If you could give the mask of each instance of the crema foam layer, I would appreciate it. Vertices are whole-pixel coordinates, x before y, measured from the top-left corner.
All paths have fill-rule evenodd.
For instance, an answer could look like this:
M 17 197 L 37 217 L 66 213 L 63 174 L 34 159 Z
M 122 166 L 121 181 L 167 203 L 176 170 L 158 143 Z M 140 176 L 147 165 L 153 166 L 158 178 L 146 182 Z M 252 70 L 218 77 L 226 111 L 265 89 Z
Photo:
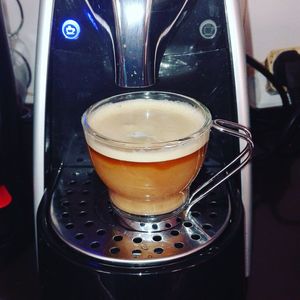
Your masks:
M 88 145 L 96 151 L 106 156 L 120 160 L 139 162 L 154 162 L 171 160 L 188 155 L 196 151 L 207 143 L 209 138 L 209 128 L 201 134 L 196 134 L 203 126 L 205 122 L 204 112 L 186 103 L 166 100 L 136 99 L 138 100 L 128 100 L 116 103 L 108 103 L 100 106 L 89 114 L 87 121 L 91 129 L 101 137 L 100 139 L 91 134 L 86 134 L 86 138 Z M 167 142 L 176 140 L 182 140 L 176 144 Z M 162 143 L 168 143 L 168 146 L 158 146 Z M 118 143 L 111 143 L 109 140 L 118 141 Z M 193 135 L 193 138 L 186 138 Z M 121 141 L 125 146 L 120 145 Z

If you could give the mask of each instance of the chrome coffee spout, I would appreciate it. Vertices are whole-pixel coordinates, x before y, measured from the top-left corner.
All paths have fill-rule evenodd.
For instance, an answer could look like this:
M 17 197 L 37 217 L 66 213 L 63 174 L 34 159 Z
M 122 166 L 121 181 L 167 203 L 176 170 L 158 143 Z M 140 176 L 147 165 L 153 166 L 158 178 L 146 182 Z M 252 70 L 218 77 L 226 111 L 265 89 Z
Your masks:
M 153 85 L 156 79 L 157 65 L 163 53 L 162 42 L 174 26 L 179 18 L 182 14 L 190 0 L 112 0 L 115 25 L 115 34 L 113 35 L 113 41 L 115 53 L 116 81 L 117 85 L 124 87 L 144 87 Z

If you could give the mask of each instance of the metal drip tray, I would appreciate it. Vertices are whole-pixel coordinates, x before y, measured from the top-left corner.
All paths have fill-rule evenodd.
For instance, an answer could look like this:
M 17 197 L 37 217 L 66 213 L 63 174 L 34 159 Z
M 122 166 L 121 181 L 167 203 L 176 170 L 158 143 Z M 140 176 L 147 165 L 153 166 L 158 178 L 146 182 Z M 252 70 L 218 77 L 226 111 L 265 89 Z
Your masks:
M 84 254 L 104 261 L 122 264 L 128 264 L 149 265 L 177 259 L 196 252 L 212 243 L 224 230 L 229 222 L 231 210 L 229 194 L 225 185 L 221 186 L 197 204 L 186 220 L 178 217 L 175 224 L 165 224 L 165 230 L 153 232 L 145 232 L 130 230 L 121 225 L 109 203 L 108 196 L 105 188 L 91 167 L 75 168 L 63 168 L 60 174 L 54 191 L 51 198 L 50 209 L 50 221 L 53 228 L 61 240 L 72 248 Z

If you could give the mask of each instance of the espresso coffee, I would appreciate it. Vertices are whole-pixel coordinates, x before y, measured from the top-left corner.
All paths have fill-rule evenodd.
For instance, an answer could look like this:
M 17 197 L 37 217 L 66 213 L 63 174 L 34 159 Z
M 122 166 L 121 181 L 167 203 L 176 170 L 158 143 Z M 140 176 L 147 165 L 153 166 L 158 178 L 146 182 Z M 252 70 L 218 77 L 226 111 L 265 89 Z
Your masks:
M 108 189 L 112 203 L 121 210 L 127 213 L 138 215 L 158 215 L 168 213 L 178 208 L 184 204 L 188 195 L 188 188 L 202 166 L 209 137 L 209 128 L 204 111 L 187 103 L 168 100 L 136 99 L 101 105 L 92 109 L 86 117 L 86 121 L 89 127 L 90 134 L 85 134 L 94 168 Z

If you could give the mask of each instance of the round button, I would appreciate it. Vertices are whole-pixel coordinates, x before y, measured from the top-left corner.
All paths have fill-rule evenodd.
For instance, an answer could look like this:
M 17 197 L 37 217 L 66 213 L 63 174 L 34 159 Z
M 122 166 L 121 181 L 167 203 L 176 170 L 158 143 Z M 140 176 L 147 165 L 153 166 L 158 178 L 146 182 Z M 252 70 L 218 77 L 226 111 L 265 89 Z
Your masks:
M 80 27 L 78 23 L 76 21 L 69 19 L 70 20 L 66 20 L 62 25 L 62 32 L 65 38 L 67 39 L 74 40 L 78 38 L 80 33 Z
M 216 36 L 217 32 L 217 27 L 216 23 L 212 20 L 211 19 L 207 19 L 200 24 L 199 29 L 200 35 L 205 39 L 212 39 Z

